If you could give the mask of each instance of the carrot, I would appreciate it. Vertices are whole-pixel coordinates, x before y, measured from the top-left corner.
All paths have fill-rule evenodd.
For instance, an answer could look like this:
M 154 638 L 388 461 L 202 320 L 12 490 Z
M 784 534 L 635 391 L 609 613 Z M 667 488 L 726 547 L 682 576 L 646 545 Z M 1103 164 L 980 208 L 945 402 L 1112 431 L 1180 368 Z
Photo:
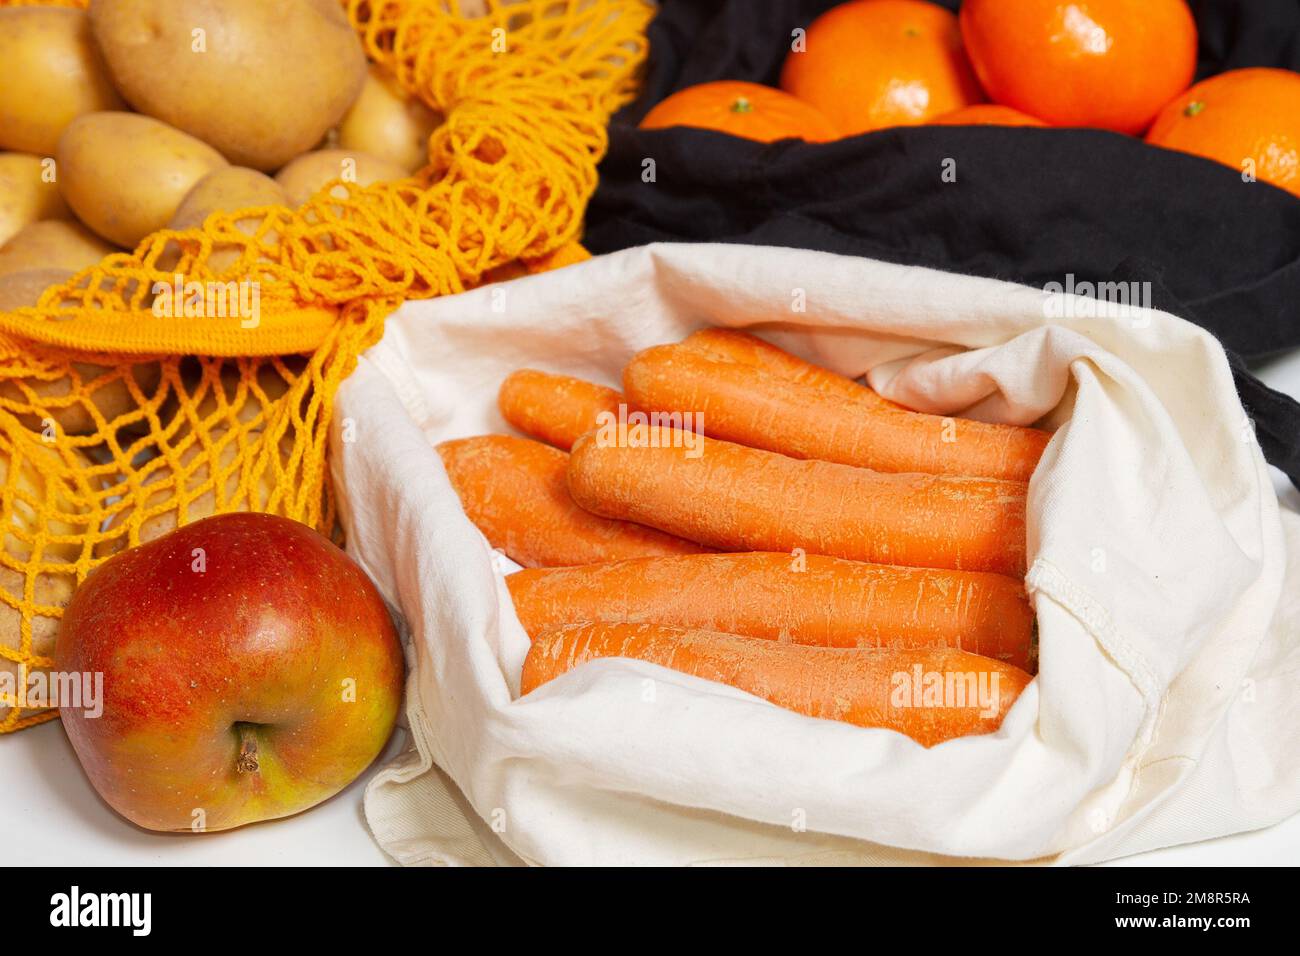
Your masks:
M 877 563 L 1022 575 L 1026 569 L 1025 483 L 966 477 L 884 473 L 820 460 L 802 461 L 765 451 L 654 426 L 638 430 L 621 447 L 585 434 L 573 447 L 568 473 L 569 492 L 580 506 L 608 518 L 639 522 L 726 551 L 804 551 Z
M 708 549 L 636 523 L 599 517 L 579 508 L 567 493 L 565 478 L 568 454 L 531 440 L 503 435 L 490 435 L 444 442 L 436 448 L 467 515 L 491 544 L 525 567 L 572 565 L 645 556 L 697 553 Z
M 785 379 L 765 371 L 715 359 L 697 352 L 672 345 L 650 348 L 636 355 L 624 370 L 624 389 L 629 403 L 647 411 L 699 412 L 707 435 L 799 458 L 814 458 L 886 471 L 948 474 L 1028 481 L 1051 436 L 1043 430 L 875 407 Z
M 498 397 L 499 410 L 507 422 L 525 434 L 567 451 L 578 436 L 596 427 L 598 414 L 608 412 L 616 416 L 623 397 L 617 390 L 572 377 L 551 374 L 531 369 L 521 369 L 510 374 L 501 385 Z
M 751 334 L 735 330 L 715 328 L 705 328 L 693 333 L 680 343 L 682 348 L 699 352 L 720 361 L 728 361 L 759 369 L 800 384 L 820 389 L 824 392 L 862 401 L 881 407 L 904 409 L 903 406 L 882 397 L 871 388 L 854 380 L 803 360 Z
M 757 552 L 645 558 L 585 566 L 519 571 L 506 579 L 518 615 L 530 637 L 577 621 L 651 622 L 817 646 L 860 648 L 949 646 L 1028 668 L 1034 618 L 1021 583 L 996 574 L 877 565 L 818 555 Z
M 579 665 L 596 658 L 621 657 L 650 662 L 691 675 L 729 685 L 806 716 L 837 720 L 863 727 L 897 730 L 926 747 L 957 737 L 994 732 L 1031 677 L 1018 668 L 963 651 L 946 648 L 855 650 L 760 641 L 728 634 L 650 624 L 589 622 L 545 632 L 532 644 L 524 662 L 521 691 L 525 694 Z

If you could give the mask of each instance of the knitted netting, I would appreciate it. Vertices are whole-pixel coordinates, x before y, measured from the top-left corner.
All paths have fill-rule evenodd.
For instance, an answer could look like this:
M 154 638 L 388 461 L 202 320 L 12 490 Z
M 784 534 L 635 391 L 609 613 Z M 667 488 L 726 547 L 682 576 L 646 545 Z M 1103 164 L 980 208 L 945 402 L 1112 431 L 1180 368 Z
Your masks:
M 584 258 L 577 241 L 586 202 L 594 189 L 610 113 L 631 97 L 653 7 L 640 0 L 341 0 L 371 59 L 391 70 L 405 88 L 445 117 L 429 139 L 429 165 L 410 178 L 365 187 L 337 180 L 300 209 L 273 207 L 212 214 L 199 229 L 161 231 L 40 294 L 34 305 L 0 312 L 0 717 L 0 734 L 51 719 L 56 712 L 20 708 L 13 689 L 29 686 L 29 675 L 49 667 L 59 616 L 76 586 L 92 568 L 117 551 L 209 514 L 237 510 L 271 511 L 337 533 L 325 458 L 334 392 L 362 350 L 378 339 L 384 317 L 403 301 L 461 292 L 479 284 Z M 153 308 L 163 282 L 172 308 Z M 251 289 L 257 290 L 255 314 L 246 309 Z M 0 6 L 31 5 L 31 0 L 0 0 Z

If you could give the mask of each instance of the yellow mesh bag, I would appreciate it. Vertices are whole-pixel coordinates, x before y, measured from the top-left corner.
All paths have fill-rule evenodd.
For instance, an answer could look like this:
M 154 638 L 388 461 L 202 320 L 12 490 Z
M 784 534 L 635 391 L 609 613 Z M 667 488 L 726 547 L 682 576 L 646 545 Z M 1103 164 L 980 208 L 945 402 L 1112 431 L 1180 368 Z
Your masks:
M 341 0 L 371 59 L 391 69 L 404 87 L 446 118 L 430 137 L 428 166 L 408 179 L 363 187 L 336 181 L 298 210 L 272 208 L 213 214 L 201 228 L 163 231 L 40 294 L 36 305 L 0 311 L 0 696 L 0 734 L 52 719 L 54 712 L 23 709 L 13 691 L 48 666 L 59 619 L 74 588 L 95 565 L 119 550 L 211 513 L 248 509 L 283 514 L 334 534 L 336 518 L 325 466 L 333 394 L 364 348 L 378 339 L 384 317 L 403 300 L 456 293 L 486 281 L 566 264 L 586 256 L 576 242 L 605 143 L 608 115 L 631 96 L 653 8 L 643 0 Z M 194 315 L 185 316 L 186 296 L 166 296 L 170 310 L 151 308 L 157 283 L 173 284 L 197 282 Z M 259 290 L 258 320 L 217 300 L 242 293 L 244 282 Z

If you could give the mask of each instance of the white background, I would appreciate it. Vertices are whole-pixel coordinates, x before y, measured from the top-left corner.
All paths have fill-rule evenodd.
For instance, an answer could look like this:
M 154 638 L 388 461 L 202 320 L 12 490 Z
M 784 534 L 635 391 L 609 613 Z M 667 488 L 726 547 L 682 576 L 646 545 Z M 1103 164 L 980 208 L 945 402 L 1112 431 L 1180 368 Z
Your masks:
M 41 865 L 392 865 L 391 861 L 371 839 L 362 814 L 361 799 L 366 777 L 323 805 L 295 817 L 216 834 L 194 835 L 158 834 L 140 830 L 116 815 L 97 795 L 84 776 L 58 721 L 0 738 L 0 862 L 9 867 Z M 1272 828 L 1212 841 L 1161 850 L 1119 860 L 1109 865 L 1295 865 L 1300 862 L 1300 818 L 1300 814 Z M 1300 398 L 1300 352 L 1262 365 L 1257 371 L 1267 383 Z M 1275 483 L 1284 506 L 1300 512 L 1300 493 L 1275 470 Z M 398 733 L 383 759 L 399 752 L 403 744 Z

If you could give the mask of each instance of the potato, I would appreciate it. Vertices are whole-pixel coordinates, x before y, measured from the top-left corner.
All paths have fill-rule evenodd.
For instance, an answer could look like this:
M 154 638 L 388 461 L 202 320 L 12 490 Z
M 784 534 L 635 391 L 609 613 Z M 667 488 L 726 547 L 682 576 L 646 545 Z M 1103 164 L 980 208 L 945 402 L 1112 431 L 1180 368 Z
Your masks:
M 41 467 L 56 469 L 62 467 L 60 453 L 55 445 L 34 441 L 22 445 L 23 461 L 13 478 L 15 491 L 10 525 L 3 529 L 3 548 L 7 554 L 20 561 L 28 560 L 32 554 L 31 539 L 25 540 L 17 532 L 25 532 L 30 536 L 38 526 L 36 509 L 16 493 L 23 492 L 33 501 L 45 501 L 46 483 Z M 81 552 L 80 544 L 47 542 L 42 553 L 42 560 L 76 562 Z M 51 518 L 46 526 L 48 533 L 62 535 L 78 534 L 88 529 L 87 525 Z M 62 515 L 74 515 L 81 512 L 59 488 L 51 489 L 54 506 Z M 9 444 L 12 439 L 6 439 L 6 447 L 0 448 L 0 487 L 7 486 L 13 458 Z M 90 461 L 77 449 L 70 449 L 77 462 L 89 465 Z
M 271 363 L 263 363 L 257 370 L 257 386 L 266 397 L 267 402 L 274 402 L 286 394 L 290 384 Z M 194 409 L 197 418 L 215 432 L 225 431 L 229 422 L 230 411 L 213 420 L 218 411 L 215 388 L 208 387 Z M 250 386 L 244 400 L 233 414 L 234 420 L 242 424 L 250 424 L 264 409 L 261 400 Z M 224 364 L 220 373 L 220 386 L 228 405 L 233 405 L 237 398 L 241 375 L 233 365 Z M 180 415 L 181 421 L 170 441 L 175 446 L 190 428 L 188 416 L 183 416 L 178 402 L 172 397 L 160 417 L 165 425 Z M 281 361 L 292 376 L 302 375 L 307 362 L 300 356 L 282 356 Z M 188 366 L 183 372 L 186 391 L 191 396 L 196 395 L 202 374 Z
M 77 223 L 70 221 L 52 220 L 32 223 L 23 228 L 0 249 L 0 276 L 37 269 L 57 269 L 72 273 L 96 264 L 106 256 L 121 250 L 104 242 Z
M 46 478 L 32 462 L 44 460 L 54 467 L 59 467 L 59 454 L 52 446 L 34 445 L 23 448 L 23 461 L 14 477 L 14 487 L 35 500 L 45 500 Z M 66 607 L 76 586 L 75 574 L 70 564 L 68 572 L 42 571 L 35 574 L 33 599 L 37 605 L 54 608 Z M 9 554 L 21 561 L 31 557 L 31 546 L 12 531 L 17 528 L 30 536 L 37 528 L 36 512 L 15 494 L 10 526 L 6 531 L 3 546 Z M 49 616 L 37 614 L 31 618 L 32 653 L 41 656 L 52 656 L 59 620 Z M 0 600 L 0 646 L 17 651 L 21 645 L 21 616 L 19 610 Z M 25 588 L 25 574 L 0 565 L 0 586 L 11 599 L 22 600 Z M 41 559 L 46 562 L 74 562 L 80 555 L 80 546 L 65 543 L 45 546 Z M 83 525 L 51 520 L 47 526 L 47 532 L 61 534 L 79 534 L 88 529 Z M 12 458 L 10 447 L 0 448 L 0 486 L 7 485 Z M 0 672 L 10 675 L 15 682 L 20 678 L 18 665 L 0 654 Z M 71 515 L 82 511 L 55 489 L 54 499 L 59 509 Z M 71 449 L 72 455 L 87 467 L 92 464 L 78 449 Z M 10 708 L 0 705 L 0 720 L 6 716 Z M 33 715 L 36 710 L 26 710 L 23 717 Z
M 124 104 L 108 80 L 106 69 L 92 39 L 85 11 L 50 7 L 0 8 L 0 62 L 3 66 L 3 81 L 0 85 L 0 147 L 45 156 L 53 156 L 60 133 L 74 118 L 85 113 L 122 108 Z
M 82 115 L 67 126 L 57 148 L 58 175 L 65 200 L 80 219 L 96 233 L 123 247 L 134 247 L 143 237 L 167 224 L 190 189 L 209 172 L 227 165 L 226 160 L 208 145 L 155 119 L 130 113 L 104 112 Z
M 33 222 L 51 219 L 68 219 L 71 214 L 61 196 L 56 182 L 45 180 L 43 158 L 21 153 L 0 153 L 0 247 L 24 227 Z
M 168 225 L 176 230 L 201 226 L 209 215 L 218 211 L 232 211 L 247 207 L 288 205 L 288 196 L 284 189 L 273 179 L 258 171 L 246 167 L 228 166 L 211 172 L 198 182 L 186 195 Z M 257 219 L 250 222 L 256 226 Z
M 36 305 L 42 293 L 51 286 L 65 282 L 74 274 L 72 270 L 55 268 L 41 268 L 0 274 L 0 311 L 8 311 Z
M 168 224 L 171 229 L 200 228 L 210 214 L 217 211 L 232 212 L 242 208 L 289 205 L 288 195 L 276 181 L 258 171 L 244 167 L 232 166 L 215 170 L 199 181 L 185 197 Z M 235 244 L 215 245 L 208 258 L 209 268 L 219 274 L 231 267 L 240 257 L 243 249 Z M 174 246 L 159 259 L 159 268 L 169 271 L 180 257 Z M 260 218 L 252 218 L 236 222 L 238 228 L 253 236 L 260 225 Z M 266 238 L 274 238 L 273 230 Z
M 140 531 L 141 544 L 155 539 L 178 527 L 177 514 L 172 510 L 142 520 Z M 271 402 L 288 392 L 289 385 L 274 367 L 264 364 L 258 371 L 258 384 Z M 215 444 L 225 441 L 218 456 L 220 469 L 228 468 L 234 461 L 239 449 L 238 440 L 225 438 L 229 427 L 218 425 L 210 429 L 209 439 Z M 216 496 L 212 489 L 191 498 L 187 511 L 187 521 L 192 522 L 216 513 Z M 236 421 L 249 424 L 262 409 L 252 392 L 234 415 Z M 101 541 L 95 547 L 96 557 L 108 556 L 125 548 L 128 537 L 124 534 Z M 193 489 L 210 480 L 209 460 L 205 459 L 188 473 L 185 487 Z M 237 395 L 239 375 L 232 367 L 226 367 L 220 377 L 221 387 L 229 402 Z M 208 390 L 197 406 L 196 413 L 200 420 L 207 420 L 217 412 L 218 406 L 212 390 Z M 275 486 L 275 475 L 268 471 L 261 475 L 258 485 L 259 503 L 264 503 Z M 104 526 L 106 532 L 125 525 L 134 510 L 133 504 L 113 515 Z M 148 496 L 145 507 L 157 507 L 175 493 L 175 488 L 170 485 Z M 146 481 L 146 487 L 173 478 L 171 467 L 162 463 Z M 203 453 L 201 444 L 195 441 L 180 456 L 182 465 L 189 465 Z M 240 471 L 236 467 L 226 478 L 224 487 L 228 499 L 239 489 Z M 293 443 L 293 435 L 288 431 L 278 443 L 283 462 L 287 462 Z M 183 421 L 172 440 L 173 445 L 178 443 L 191 426 Z M 236 510 L 250 510 L 246 499 Z M 249 433 L 250 437 L 262 434 L 260 426 Z
M 71 278 L 72 272 L 55 269 L 39 269 L 0 276 L 0 311 L 35 305 L 46 288 Z M 96 430 L 96 424 L 89 410 L 79 402 L 64 407 L 48 408 L 41 415 L 27 414 L 18 416 L 25 426 L 35 430 L 45 429 L 47 416 L 55 422 L 63 434 L 90 434 Z M 133 409 L 135 404 L 126 381 L 119 376 L 104 381 L 90 392 L 89 399 L 110 422 Z M 60 398 L 69 394 L 71 385 L 67 379 L 48 380 L 32 378 L 23 381 L 38 396 L 45 398 Z M 152 394 L 159 384 L 162 368 L 155 362 L 134 365 L 129 371 L 146 395 Z M 14 379 L 0 378 L 0 399 L 26 403 L 29 399 Z M 74 363 L 74 368 L 87 384 L 110 374 L 111 370 L 91 363 Z
M 358 150 L 389 161 L 412 173 L 427 163 L 428 138 L 439 121 L 435 112 L 405 91 L 391 74 L 377 66 L 372 66 L 360 95 L 338 126 L 337 145 L 346 150 Z
M 233 163 L 270 172 L 317 144 L 355 100 L 364 81 L 366 60 L 362 44 L 336 0 L 97 0 L 89 5 L 92 28 L 118 89 L 137 110 L 166 122 L 215 146 Z
M 201 444 L 195 442 L 180 455 L 183 468 L 203 456 L 202 462 L 187 471 L 186 488 L 195 489 L 211 480 L 208 457 Z M 176 510 L 168 510 L 143 519 L 139 532 L 141 543 L 152 541 L 178 527 L 178 516 Z M 220 470 L 230 469 L 224 484 L 227 503 L 238 490 L 241 469 L 231 467 L 239 450 L 239 442 L 232 438 L 225 442 L 218 454 Z M 165 480 L 168 484 L 149 494 L 146 500 L 146 508 L 157 508 L 176 494 L 171 467 L 162 463 L 146 482 L 146 488 Z M 190 495 L 185 520 L 189 523 L 214 515 L 217 511 L 215 491 L 210 488 L 200 494 Z M 95 547 L 96 557 L 108 557 L 126 548 L 128 539 L 124 530 L 117 536 L 102 540 Z M 105 533 L 124 526 L 134 510 L 134 505 L 128 505 L 125 509 L 113 515 L 105 526 Z M 258 482 L 259 504 L 263 503 L 274 488 L 275 476 L 265 471 Z M 251 510 L 245 499 L 237 508 L 227 510 L 246 511 Z M 219 434 L 213 436 L 214 441 L 220 440 Z
M 64 609 L 69 602 L 76 587 L 75 571 L 69 566 L 67 573 L 41 572 L 37 574 L 33 589 L 33 601 L 37 606 Z M 31 621 L 31 649 L 34 654 L 46 657 L 52 657 L 60 620 L 43 614 L 33 614 Z M 0 602 L 0 645 L 19 652 L 21 633 L 21 613 L 6 602 Z M 11 598 L 21 601 L 25 586 L 25 575 L 7 567 L 0 566 L 0 588 Z M 8 674 L 15 687 L 20 679 L 18 664 L 0 654 L 0 673 Z M 44 708 L 25 708 L 20 716 L 25 719 L 38 713 Z M 11 709 L 0 702 L 0 720 L 4 719 Z
M 355 150 L 329 149 L 303 154 L 284 167 L 276 176 L 276 180 L 286 191 L 293 206 L 300 206 L 332 180 L 341 179 L 364 187 L 376 182 L 406 178 L 407 171 L 395 163 Z M 336 186 L 331 194 L 339 198 L 347 198 L 346 189 Z
M 87 398 L 110 423 L 118 417 L 135 409 L 136 405 L 123 375 L 104 367 L 88 363 L 72 363 L 83 382 L 93 386 Z M 95 433 L 97 426 L 90 412 L 81 401 L 64 406 L 44 408 L 41 414 L 23 414 L 18 417 L 28 427 L 35 430 L 45 429 L 47 417 L 57 423 L 61 434 L 82 435 Z M 132 366 L 123 374 L 133 376 L 145 396 L 149 396 L 157 389 L 161 375 L 161 368 L 155 361 Z M 72 385 L 67 378 L 51 380 L 26 379 L 27 386 L 37 395 L 46 399 L 61 398 L 69 394 Z M 0 379 L 0 397 L 10 401 L 27 402 L 26 396 L 14 380 Z M 93 385 L 95 381 L 110 375 L 97 385 Z
M 39 272 L 54 272 L 60 282 L 88 267 L 97 265 L 105 256 L 123 251 L 104 242 L 77 222 L 53 220 L 34 223 L 25 228 L 0 250 L 0 279 L 20 273 L 27 277 Z M 94 280 L 105 293 L 120 285 L 122 299 L 130 302 L 137 287 L 137 280 L 102 276 Z M 146 289 L 140 308 L 149 308 L 153 295 Z M 13 286 L 6 286 L 6 299 L 14 295 Z M 25 305 L 35 305 L 37 298 L 33 296 Z M 97 307 L 97 303 L 90 301 L 91 307 Z M 55 284 L 53 278 L 47 285 Z

